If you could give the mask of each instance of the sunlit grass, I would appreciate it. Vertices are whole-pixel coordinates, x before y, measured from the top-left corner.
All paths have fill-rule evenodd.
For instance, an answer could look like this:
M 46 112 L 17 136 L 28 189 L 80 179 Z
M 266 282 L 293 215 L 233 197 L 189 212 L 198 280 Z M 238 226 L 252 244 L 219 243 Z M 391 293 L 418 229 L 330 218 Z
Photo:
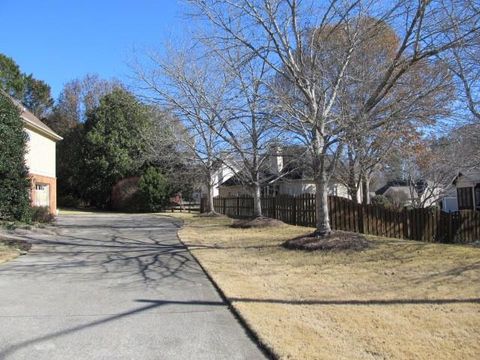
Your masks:
M 328 253 L 291 251 L 280 246 L 283 241 L 312 231 L 312 229 L 285 225 L 279 228 L 257 229 L 234 229 L 229 227 L 231 220 L 224 218 L 201 218 L 194 215 L 177 213 L 172 216 L 185 220 L 185 226 L 180 232 L 181 237 L 263 342 L 283 359 L 453 359 L 477 359 L 480 349 L 480 249 L 468 246 L 436 244 L 370 237 L 375 246 L 362 252 Z

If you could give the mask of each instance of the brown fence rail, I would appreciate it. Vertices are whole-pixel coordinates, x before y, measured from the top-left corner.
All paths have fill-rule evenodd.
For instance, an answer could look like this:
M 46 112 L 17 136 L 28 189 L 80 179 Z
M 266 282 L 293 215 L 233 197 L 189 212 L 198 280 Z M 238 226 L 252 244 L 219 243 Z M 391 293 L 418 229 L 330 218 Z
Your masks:
M 480 240 L 480 212 L 472 211 L 463 211 L 452 213 L 444 213 L 437 209 L 405 209 L 400 211 L 387 209 L 380 206 L 358 204 L 345 198 L 330 196 L 328 205 L 332 229 L 356 232 L 373 235 L 424 241 L 429 242 L 464 243 Z M 304 194 L 300 196 L 282 196 L 262 198 L 262 208 L 265 216 L 281 220 L 288 224 L 314 227 L 316 222 L 315 205 L 315 196 L 311 194 Z M 216 211 L 227 216 L 238 218 L 251 217 L 253 213 L 253 199 L 248 197 L 239 197 L 235 198 L 214 198 L 214 206 Z M 202 212 L 205 207 L 206 199 L 202 199 L 200 206 Z

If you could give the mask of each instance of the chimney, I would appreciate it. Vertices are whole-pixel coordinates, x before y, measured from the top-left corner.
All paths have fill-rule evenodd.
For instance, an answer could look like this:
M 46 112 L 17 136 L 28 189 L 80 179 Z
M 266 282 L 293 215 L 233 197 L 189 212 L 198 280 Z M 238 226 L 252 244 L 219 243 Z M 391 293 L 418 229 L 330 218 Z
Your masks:
M 277 145 L 278 144 L 274 144 L 269 147 L 269 165 L 270 169 L 274 174 L 279 175 L 282 171 L 284 166 L 283 159 L 282 150 L 281 146 Z

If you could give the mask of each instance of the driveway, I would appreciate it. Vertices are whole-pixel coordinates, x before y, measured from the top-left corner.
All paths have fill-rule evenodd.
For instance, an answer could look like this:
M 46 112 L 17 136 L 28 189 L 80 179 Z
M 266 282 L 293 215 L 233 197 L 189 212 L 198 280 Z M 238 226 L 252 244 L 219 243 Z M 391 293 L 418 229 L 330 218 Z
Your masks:
M 195 260 L 177 238 L 178 221 L 169 218 L 152 215 L 120 215 L 101 214 L 60 216 L 55 234 L 28 236 L 29 240 L 35 243 L 28 255 L 20 257 L 9 263 L 0 265 L 0 359 L 246 359 L 263 359 L 263 355 L 233 316 Z

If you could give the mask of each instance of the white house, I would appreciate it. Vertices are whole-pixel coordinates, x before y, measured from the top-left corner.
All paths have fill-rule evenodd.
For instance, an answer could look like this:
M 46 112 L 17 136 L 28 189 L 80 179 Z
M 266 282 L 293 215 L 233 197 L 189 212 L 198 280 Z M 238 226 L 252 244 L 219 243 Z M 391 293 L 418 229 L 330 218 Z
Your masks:
M 49 207 L 50 212 L 55 214 L 57 211 L 57 206 L 56 153 L 56 142 L 63 139 L 22 105 L 19 102 L 15 101 L 21 113 L 21 117 L 24 123 L 24 129 L 28 138 L 25 158 L 31 180 L 31 200 L 33 206 L 44 206 Z
M 268 157 L 265 168 L 261 176 L 265 179 L 270 179 L 270 181 L 266 180 L 262 190 L 262 196 L 268 196 L 285 195 L 296 196 L 304 194 L 315 194 L 316 187 L 312 177 L 304 170 L 305 166 L 299 165 L 299 161 L 297 156 L 288 153 L 288 150 L 284 151 L 277 146 Z M 252 194 L 251 190 L 243 185 L 241 178 L 238 172 L 234 173 L 230 166 L 228 174 L 219 184 L 218 189 L 218 193 L 220 197 L 230 197 L 247 196 Z M 332 179 L 329 185 L 329 194 L 350 199 L 347 187 L 343 184 Z M 362 197 L 361 189 L 359 189 L 356 200 L 361 201 Z M 294 156 L 294 162 L 288 159 Z
M 439 205 L 443 206 L 440 200 L 443 198 L 446 190 L 428 180 L 422 180 L 418 181 L 414 184 L 407 180 L 393 180 L 376 190 L 375 194 L 385 196 L 389 198 L 393 201 L 404 206 L 411 206 L 414 201 L 419 206 L 426 208 Z
M 219 162 L 217 168 L 214 172 L 211 179 L 211 184 L 213 184 L 213 197 L 223 196 L 221 192 L 221 184 L 231 179 L 235 175 L 238 168 L 234 161 L 230 160 L 231 161 L 223 160 L 227 163 Z M 195 199 L 200 202 L 200 198 L 208 196 L 208 191 L 206 185 L 201 185 L 199 191 L 194 192 L 193 197 Z

